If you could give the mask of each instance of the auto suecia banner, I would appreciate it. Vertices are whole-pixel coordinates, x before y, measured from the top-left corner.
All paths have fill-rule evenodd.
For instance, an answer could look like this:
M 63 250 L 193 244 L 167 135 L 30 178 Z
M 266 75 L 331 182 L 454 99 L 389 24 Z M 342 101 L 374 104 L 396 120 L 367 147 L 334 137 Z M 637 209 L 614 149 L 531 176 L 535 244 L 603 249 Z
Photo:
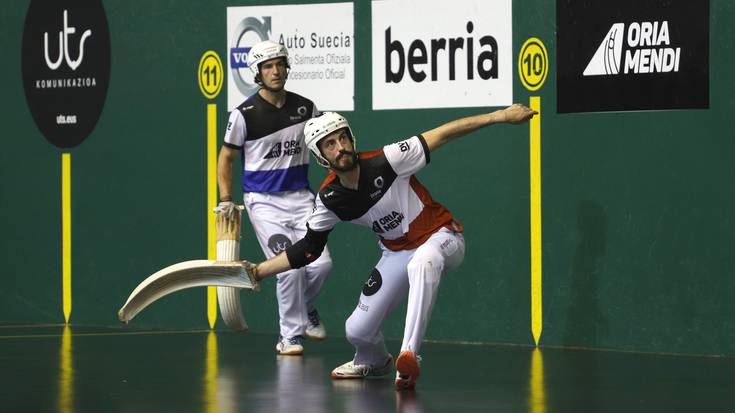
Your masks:
M 253 45 L 263 40 L 275 41 L 287 46 L 291 66 L 286 89 L 302 95 L 314 101 L 320 110 L 354 110 L 354 15 L 352 3 L 331 3 L 326 4 L 269 6 L 227 7 L 228 57 L 228 109 L 233 109 L 258 90 L 247 64 L 247 54 Z
M 677 109 L 700 109 L 709 107 L 709 1 L 623 0 L 604 2 L 593 0 L 557 0 L 557 100 L 558 112 L 588 112 Z

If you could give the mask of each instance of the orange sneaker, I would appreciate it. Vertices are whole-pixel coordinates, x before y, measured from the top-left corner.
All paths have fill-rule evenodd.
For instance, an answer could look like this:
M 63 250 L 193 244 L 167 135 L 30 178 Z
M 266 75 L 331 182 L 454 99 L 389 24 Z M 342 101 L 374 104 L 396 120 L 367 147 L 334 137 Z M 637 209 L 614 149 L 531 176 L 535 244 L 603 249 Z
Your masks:
M 395 383 L 397 390 L 406 389 L 414 389 L 418 378 L 420 374 L 420 357 L 415 355 L 412 351 L 402 351 L 396 361 L 396 365 L 397 373 Z

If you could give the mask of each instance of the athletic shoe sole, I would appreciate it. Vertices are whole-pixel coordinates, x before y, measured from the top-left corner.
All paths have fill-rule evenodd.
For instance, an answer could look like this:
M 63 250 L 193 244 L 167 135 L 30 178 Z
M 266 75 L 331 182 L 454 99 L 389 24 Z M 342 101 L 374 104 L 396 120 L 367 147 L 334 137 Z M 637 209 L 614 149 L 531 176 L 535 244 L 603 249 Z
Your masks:
M 281 355 L 290 356 L 299 356 L 303 355 L 303 350 L 293 350 L 291 351 L 285 352 L 277 351 L 277 354 Z
M 403 377 L 396 378 L 395 384 L 397 389 L 411 389 L 415 388 L 416 382 L 420 374 L 420 368 L 417 360 L 413 352 L 405 351 L 400 353 L 400 354 L 396 361 L 396 368 L 399 375 L 408 378 L 401 378 Z
M 351 380 L 364 379 L 365 377 L 361 375 L 350 375 L 352 376 L 344 375 L 339 375 L 332 371 L 331 374 L 332 379 L 339 380 Z
M 325 336 L 315 336 L 304 333 L 304 336 L 308 339 L 318 341 L 324 340 L 327 337 Z
M 388 359 L 383 367 L 377 370 L 387 369 L 386 371 L 379 374 L 368 374 L 366 377 L 360 374 L 350 375 L 339 375 L 333 370 L 331 373 L 331 377 L 336 380 L 349 380 L 364 379 L 368 377 L 379 377 L 384 376 L 391 373 L 391 367 L 393 360 L 392 354 L 388 354 Z
M 302 355 L 304 350 L 303 347 L 300 348 L 288 350 L 283 351 L 277 348 L 276 349 L 277 354 L 281 355 L 292 356 L 297 356 Z

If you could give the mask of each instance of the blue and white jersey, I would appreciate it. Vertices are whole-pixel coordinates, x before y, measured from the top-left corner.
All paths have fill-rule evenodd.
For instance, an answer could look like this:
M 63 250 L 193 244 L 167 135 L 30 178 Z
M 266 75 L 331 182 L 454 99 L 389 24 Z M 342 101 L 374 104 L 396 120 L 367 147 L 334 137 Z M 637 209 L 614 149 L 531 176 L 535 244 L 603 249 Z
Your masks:
M 287 92 L 286 104 L 280 109 L 263 99 L 257 92 L 231 112 L 224 139 L 224 145 L 241 151 L 243 170 L 242 180 L 244 192 L 271 192 L 292 191 L 309 187 L 308 176 L 309 152 L 305 145 L 303 130 L 306 121 L 320 113 L 312 101 L 292 92 Z

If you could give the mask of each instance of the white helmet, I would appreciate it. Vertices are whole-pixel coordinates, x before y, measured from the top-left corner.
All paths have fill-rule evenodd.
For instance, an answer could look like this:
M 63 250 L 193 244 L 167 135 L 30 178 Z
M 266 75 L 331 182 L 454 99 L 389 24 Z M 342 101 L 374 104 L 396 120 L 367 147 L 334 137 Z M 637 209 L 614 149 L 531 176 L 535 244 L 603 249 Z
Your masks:
M 325 167 L 329 167 L 329 162 L 323 157 L 318 145 L 319 141 L 335 131 L 346 128 L 356 149 L 356 141 L 353 133 L 349 126 L 348 121 L 341 115 L 335 112 L 325 112 L 321 115 L 311 119 L 306 122 L 304 129 L 305 142 L 307 147 L 317 160 L 319 164 Z
M 269 40 L 265 40 L 254 45 L 250 50 L 247 56 L 246 62 L 252 72 L 256 78 L 256 82 L 260 83 L 259 80 L 259 65 L 265 61 L 281 57 L 285 58 L 287 67 L 290 67 L 290 63 L 287 50 L 285 46 L 276 42 Z

